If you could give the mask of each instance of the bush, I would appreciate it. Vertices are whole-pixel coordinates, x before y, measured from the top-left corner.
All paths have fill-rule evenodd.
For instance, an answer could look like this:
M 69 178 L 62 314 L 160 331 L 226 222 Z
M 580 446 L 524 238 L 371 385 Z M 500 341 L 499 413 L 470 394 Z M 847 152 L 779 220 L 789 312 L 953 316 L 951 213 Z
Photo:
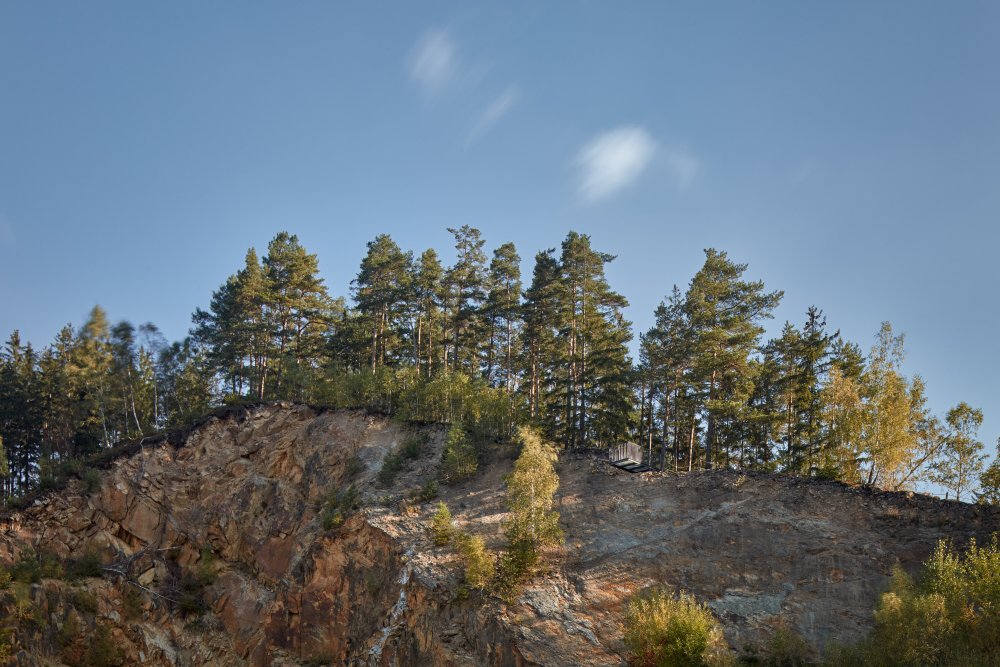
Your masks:
M 439 487 L 437 481 L 433 479 L 429 479 L 423 484 L 417 496 L 417 500 L 421 502 L 429 502 L 437 498 L 439 493 Z
M 328 496 L 321 514 L 321 522 L 324 529 L 329 530 L 336 528 L 343 524 L 349 514 L 360 506 L 361 499 L 356 487 L 352 484 L 342 491 Z
M 476 473 L 478 466 L 477 454 L 465 430 L 459 422 L 451 426 L 447 433 L 442 456 L 442 476 L 445 482 L 454 483 L 470 477 Z
M 778 628 L 772 636 L 763 658 L 759 663 L 768 667 L 807 667 L 814 664 L 811 655 L 810 647 L 803 637 L 785 626 Z
M 123 615 L 126 620 L 134 620 L 140 618 L 143 612 L 142 597 L 138 591 L 129 586 L 125 592 L 122 599 L 123 603 Z
M 683 592 L 676 598 L 659 588 L 634 597 L 629 601 L 626 613 L 624 642 L 631 653 L 631 664 L 646 667 L 704 667 L 732 663 L 719 625 L 708 609 L 702 605 L 693 597 Z
M 405 463 L 403 456 L 396 452 L 390 452 L 385 457 L 381 468 L 378 474 L 378 481 L 381 486 L 388 487 L 392 485 L 397 475 L 403 470 Z
M 91 614 L 97 613 L 98 605 L 97 597 L 85 590 L 77 590 L 72 593 L 70 599 L 72 606 L 82 613 Z
M 916 583 L 899 568 L 893 574 L 890 590 L 882 596 L 875 614 L 875 630 L 869 641 L 863 643 L 860 648 L 867 662 L 874 665 L 898 665 L 921 664 L 960 665 L 994 664 L 1000 654 L 1000 540 L 996 534 L 988 546 L 979 547 L 973 539 L 963 555 L 942 540 L 927 562 L 923 576 Z
M 512 604 L 520 593 L 522 583 L 532 574 L 539 561 L 539 552 L 529 543 L 522 541 L 508 545 L 507 549 L 503 551 L 497 560 L 495 575 L 491 584 L 491 592 L 507 602 Z
M 95 634 L 91 639 L 84 658 L 84 664 L 88 667 L 117 667 L 124 664 L 124 656 L 112 637 L 109 629 L 103 625 L 98 625 Z
M 486 549 L 485 544 L 481 537 L 463 533 L 458 536 L 457 547 L 464 564 L 464 572 L 465 580 L 468 586 L 482 590 L 489 586 L 494 575 L 495 569 L 494 556 Z
M 66 565 L 66 571 L 67 577 L 73 580 L 81 578 L 94 577 L 101 577 L 103 572 L 100 555 L 96 551 L 88 550 L 78 558 L 69 560 Z
M 38 583 L 42 578 L 61 579 L 64 575 L 64 568 L 57 558 L 53 554 L 44 551 L 36 553 L 29 549 L 21 553 L 19 559 L 10 569 L 10 575 L 13 580 L 27 584 Z
M 451 539 L 453 530 L 451 513 L 443 502 L 439 502 L 436 511 L 432 517 L 431 528 L 434 537 L 434 541 L 437 546 L 445 546 Z
M 102 481 L 101 473 L 96 469 L 92 468 L 88 468 L 81 473 L 80 478 L 86 491 L 89 493 L 94 493 L 100 489 Z

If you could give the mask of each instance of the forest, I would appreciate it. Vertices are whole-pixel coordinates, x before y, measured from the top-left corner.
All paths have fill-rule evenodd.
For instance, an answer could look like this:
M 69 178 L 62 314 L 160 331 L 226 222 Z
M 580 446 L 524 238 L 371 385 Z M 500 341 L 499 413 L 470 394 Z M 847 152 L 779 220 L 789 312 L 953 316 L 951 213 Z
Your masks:
M 535 253 L 532 275 L 521 277 L 521 258 L 513 242 L 498 245 L 489 256 L 479 229 L 453 228 L 455 262 L 445 267 L 434 248 L 415 254 L 382 233 L 369 242 L 347 297 L 331 295 L 319 274 L 319 260 L 286 231 L 275 235 L 262 258 L 251 247 L 243 263 L 193 316 L 188 337 L 168 342 L 153 323 L 112 322 L 97 305 L 82 326 L 65 325 L 52 343 L 38 350 L 13 330 L 0 357 L 0 495 L 10 503 L 86 465 L 102 451 L 182 425 L 224 404 L 281 400 L 374 410 L 405 419 L 458 424 L 469 433 L 480 457 L 528 424 L 564 450 L 596 450 L 622 442 L 640 442 L 649 463 L 660 470 L 685 471 L 722 467 L 780 472 L 896 491 L 929 481 L 958 501 L 1000 502 L 1000 464 L 989 465 L 978 434 L 983 412 L 961 401 L 943 415 L 931 414 L 921 377 L 903 375 L 904 336 L 882 322 L 869 349 L 841 337 L 816 306 L 804 313 L 800 325 L 786 322 L 779 336 L 765 341 L 765 326 L 784 294 L 748 277 L 748 268 L 717 249 L 706 249 L 704 263 L 683 289 L 675 285 L 656 310 L 654 326 L 637 336 L 638 360 L 629 355 L 635 332 L 622 313 L 629 302 L 609 285 L 604 269 L 616 257 L 592 248 L 589 236 L 570 231 L 560 246 Z

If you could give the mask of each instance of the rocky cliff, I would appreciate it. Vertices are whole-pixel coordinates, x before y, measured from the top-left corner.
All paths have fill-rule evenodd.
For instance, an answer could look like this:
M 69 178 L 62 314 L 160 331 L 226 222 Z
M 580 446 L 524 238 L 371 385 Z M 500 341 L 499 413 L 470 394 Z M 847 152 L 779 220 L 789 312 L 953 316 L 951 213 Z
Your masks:
M 567 540 L 545 575 L 531 582 L 514 605 L 481 599 L 462 590 L 460 562 L 449 547 L 434 547 L 427 530 L 434 503 L 414 500 L 414 489 L 435 476 L 444 433 L 436 427 L 417 428 L 359 412 L 314 410 L 303 406 L 272 405 L 213 418 L 176 441 L 143 448 L 113 464 L 92 493 L 77 482 L 1 519 L 0 562 L 11 565 L 27 548 L 65 562 L 92 553 L 100 558 L 100 577 L 44 578 L 32 585 L 14 584 L 1 596 L 0 611 L 17 630 L 9 639 L 13 665 L 76 664 L 94 647 L 113 646 L 127 665 L 622 665 L 622 603 L 635 591 L 654 584 L 689 590 L 715 610 L 733 647 L 762 642 L 780 624 L 799 632 L 818 651 L 831 641 L 849 642 L 871 626 L 871 610 L 895 563 L 915 569 L 940 539 L 985 538 L 1000 527 L 999 511 L 916 495 L 875 493 L 828 482 L 734 472 L 631 475 L 592 458 L 562 458 L 558 503 Z M 499 547 L 504 513 L 502 477 L 511 461 L 499 459 L 466 484 L 439 489 L 459 525 Z M 384 457 L 417 431 L 423 440 L 419 456 L 385 489 L 376 480 Z M 353 483 L 361 491 L 362 507 L 339 524 L 324 528 L 322 515 L 325 498 Z

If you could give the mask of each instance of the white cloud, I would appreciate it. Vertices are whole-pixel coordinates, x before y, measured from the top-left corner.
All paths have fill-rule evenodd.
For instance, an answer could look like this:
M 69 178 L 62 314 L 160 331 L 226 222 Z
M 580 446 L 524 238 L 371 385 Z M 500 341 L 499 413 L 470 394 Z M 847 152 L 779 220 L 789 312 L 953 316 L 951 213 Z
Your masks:
M 409 63 L 410 78 L 428 94 L 436 94 L 443 90 L 455 76 L 457 69 L 457 58 L 455 44 L 446 30 L 430 30 L 421 37 L 410 56 Z
M 576 162 L 580 170 L 579 194 L 586 203 L 594 203 L 613 196 L 632 183 L 643 173 L 656 151 L 656 144 L 650 136 L 643 128 L 635 126 L 623 126 L 599 135 L 586 144 L 578 155 Z
M 502 93 L 491 102 L 480 116 L 468 136 L 467 143 L 471 143 L 494 126 L 498 122 L 520 101 L 521 93 L 516 86 L 510 85 Z
M 667 151 L 665 162 L 674 180 L 675 185 L 680 191 L 688 190 L 693 184 L 701 168 L 701 164 L 697 157 L 690 153 L 677 149 Z

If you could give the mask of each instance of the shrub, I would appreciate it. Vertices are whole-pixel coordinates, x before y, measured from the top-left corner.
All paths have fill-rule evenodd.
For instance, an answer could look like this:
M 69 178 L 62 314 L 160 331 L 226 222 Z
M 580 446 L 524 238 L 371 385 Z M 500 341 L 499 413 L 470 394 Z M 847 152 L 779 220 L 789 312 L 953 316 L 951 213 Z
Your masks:
M 66 573 L 68 578 L 75 579 L 90 577 L 98 577 L 102 576 L 102 565 L 100 556 L 96 551 L 88 550 L 78 558 L 70 559 L 66 565 Z
M 101 473 L 97 469 L 89 468 L 80 473 L 80 478 L 86 491 L 89 493 L 94 493 L 100 489 L 102 481 Z
M 417 459 L 421 454 L 426 438 L 420 435 L 415 434 L 406 438 L 400 447 L 399 451 L 402 457 L 406 459 L 413 460 Z
M 442 478 L 450 484 L 470 477 L 476 473 L 478 466 L 477 454 L 465 430 L 460 423 L 455 423 L 449 429 L 446 436 L 442 457 Z
M 129 586 L 122 597 L 123 605 L 123 615 L 125 619 L 130 620 L 139 619 L 142 615 L 143 610 L 142 601 L 142 597 L 138 591 Z
M 527 542 L 522 541 L 508 545 L 507 549 L 502 552 L 497 560 L 494 577 L 491 583 L 491 592 L 509 603 L 513 603 L 520 593 L 522 583 L 531 575 L 538 563 L 539 559 L 538 551 Z
M 345 468 L 345 475 L 348 479 L 352 479 L 356 477 L 365 470 L 365 465 L 361 458 L 357 454 L 353 454 L 347 460 Z
M 36 583 L 44 578 L 61 579 L 64 575 L 64 568 L 57 558 L 53 554 L 44 551 L 36 553 L 29 549 L 21 553 L 19 559 L 10 569 L 10 575 L 13 580 L 26 584 Z
M 774 632 L 760 664 L 770 667 L 806 667 L 814 663 L 811 657 L 810 647 L 803 637 L 783 625 Z
M 321 521 L 324 529 L 329 530 L 340 526 L 346 519 L 349 514 L 360 506 L 361 499 L 356 487 L 352 484 L 344 490 L 328 496 L 321 514 Z
M 378 481 L 381 486 L 386 487 L 391 486 L 395 480 L 396 476 L 401 472 L 405 464 L 404 458 L 398 452 L 390 452 L 385 457 L 381 468 L 378 474 Z
M 691 596 L 683 592 L 676 598 L 661 589 L 654 589 L 630 599 L 626 612 L 624 641 L 631 654 L 631 664 L 646 667 L 699 667 L 725 664 L 731 662 L 719 625 L 709 610 Z
M 481 590 L 486 588 L 491 582 L 494 575 L 495 567 L 494 557 L 486 548 L 484 542 L 481 537 L 463 533 L 458 536 L 457 547 L 464 564 L 464 574 L 467 585 Z
M 124 663 L 124 656 L 112 637 L 109 629 L 104 625 L 98 625 L 95 634 L 90 640 L 83 662 L 89 667 L 118 667 Z
M 85 590 L 76 590 L 71 595 L 71 602 L 72 606 L 82 613 L 93 614 L 98 610 L 98 602 L 96 596 Z
M 434 537 L 434 541 L 437 546 L 445 546 L 451 539 L 453 530 L 451 513 L 443 502 L 439 502 L 436 511 L 432 517 L 431 528 Z
M 437 498 L 439 493 L 439 489 L 437 481 L 433 479 L 429 479 L 423 484 L 416 498 L 421 502 L 429 502 Z

